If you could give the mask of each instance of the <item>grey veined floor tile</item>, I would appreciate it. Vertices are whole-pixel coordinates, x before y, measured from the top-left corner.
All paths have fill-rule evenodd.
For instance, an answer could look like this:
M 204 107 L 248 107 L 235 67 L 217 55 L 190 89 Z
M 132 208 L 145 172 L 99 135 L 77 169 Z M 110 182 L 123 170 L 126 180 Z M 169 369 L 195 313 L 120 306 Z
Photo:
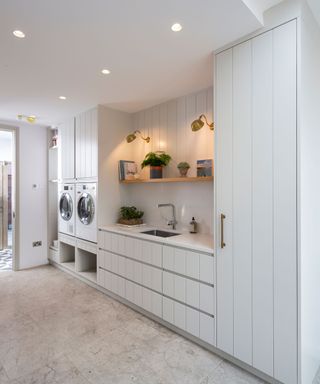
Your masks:
M 187 384 L 262 384 L 260 380 L 162 326 L 99 292 L 67 274 L 50 266 L 17 272 L 0 272 L 0 384 L 7 384 Z

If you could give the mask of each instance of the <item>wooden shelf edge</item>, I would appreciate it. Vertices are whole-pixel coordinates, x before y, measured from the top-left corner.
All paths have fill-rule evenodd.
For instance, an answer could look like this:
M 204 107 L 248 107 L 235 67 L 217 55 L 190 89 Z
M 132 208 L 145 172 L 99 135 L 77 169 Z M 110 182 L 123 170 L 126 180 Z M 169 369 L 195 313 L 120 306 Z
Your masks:
M 183 182 L 202 182 L 211 181 L 213 180 L 213 176 L 208 176 L 206 177 L 178 177 L 172 178 L 152 179 L 146 179 L 126 180 L 121 180 L 120 183 L 125 184 L 129 184 L 150 183 L 162 183 Z

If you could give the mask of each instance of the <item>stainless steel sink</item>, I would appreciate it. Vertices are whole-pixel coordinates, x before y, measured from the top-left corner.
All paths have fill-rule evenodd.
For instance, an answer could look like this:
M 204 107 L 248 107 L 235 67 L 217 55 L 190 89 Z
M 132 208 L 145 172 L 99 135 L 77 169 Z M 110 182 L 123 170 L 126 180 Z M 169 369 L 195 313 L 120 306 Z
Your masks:
M 161 230 L 157 230 L 157 229 L 155 230 L 150 230 L 142 232 L 140 233 L 144 234 L 151 235 L 159 237 L 163 237 L 163 238 L 175 236 L 180 235 L 179 233 L 169 232 Z

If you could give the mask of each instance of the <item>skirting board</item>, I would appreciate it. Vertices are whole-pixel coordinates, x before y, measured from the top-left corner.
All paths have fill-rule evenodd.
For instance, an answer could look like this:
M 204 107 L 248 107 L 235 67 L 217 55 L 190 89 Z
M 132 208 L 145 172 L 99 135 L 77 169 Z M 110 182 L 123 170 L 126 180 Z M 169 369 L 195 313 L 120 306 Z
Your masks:
M 119 302 L 136 311 L 171 330 L 189 340 L 224 359 L 230 362 L 267 382 L 271 384 L 282 384 L 282 383 L 267 375 L 259 371 L 237 359 L 229 355 L 207 343 L 197 338 L 178 328 L 158 317 L 148 312 L 123 298 L 107 290 L 95 283 L 87 279 L 73 271 L 64 267 L 64 266 L 53 261 L 49 259 L 49 263 L 55 267 L 69 274 L 110 297 Z

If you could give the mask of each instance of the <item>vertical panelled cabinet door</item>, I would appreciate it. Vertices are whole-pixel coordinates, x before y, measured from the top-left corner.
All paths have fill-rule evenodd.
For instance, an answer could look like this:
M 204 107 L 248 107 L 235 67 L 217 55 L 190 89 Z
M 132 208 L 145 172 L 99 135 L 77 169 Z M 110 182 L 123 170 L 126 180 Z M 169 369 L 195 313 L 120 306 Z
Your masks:
M 297 130 L 296 113 L 296 21 L 294 20 L 261 35 L 220 53 L 216 55 L 215 75 L 216 165 L 215 178 L 217 234 L 217 331 L 216 340 L 218 348 L 285 384 L 294 384 L 298 382 L 297 298 L 296 197 Z
M 60 144 L 59 142 L 60 147 L 61 159 L 61 176 L 62 180 L 71 180 L 75 178 L 75 157 L 74 159 L 75 151 L 75 142 L 74 144 L 75 136 L 75 129 L 74 124 L 75 126 L 74 118 L 67 120 L 59 126 Z
M 97 109 L 93 109 L 80 114 L 76 118 L 76 179 L 91 178 L 96 178 L 98 175 L 98 126 Z

